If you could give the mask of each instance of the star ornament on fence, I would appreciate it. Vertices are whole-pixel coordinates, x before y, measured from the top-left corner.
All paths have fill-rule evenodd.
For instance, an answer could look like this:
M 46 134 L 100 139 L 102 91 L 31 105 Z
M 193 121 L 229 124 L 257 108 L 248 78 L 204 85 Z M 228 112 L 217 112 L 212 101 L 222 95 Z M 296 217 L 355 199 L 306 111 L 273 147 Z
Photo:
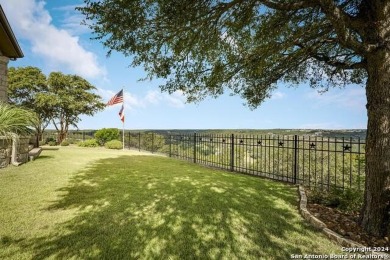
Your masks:
M 343 146 L 343 150 L 346 151 L 350 151 L 350 150 L 352 147 L 347 144 L 348 145 Z
M 310 149 L 315 149 L 316 145 L 312 142 L 310 145 Z

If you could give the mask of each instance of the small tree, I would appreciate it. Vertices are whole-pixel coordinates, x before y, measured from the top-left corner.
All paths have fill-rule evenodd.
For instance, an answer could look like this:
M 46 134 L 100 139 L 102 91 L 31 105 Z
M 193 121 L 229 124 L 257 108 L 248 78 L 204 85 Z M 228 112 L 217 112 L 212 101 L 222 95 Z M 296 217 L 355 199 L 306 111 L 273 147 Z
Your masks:
M 101 97 L 93 93 L 95 89 L 90 83 L 81 77 L 76 75 L 65 75 L 60 72 L 52 72 L 47 79 L 38 67 L 21 67 L 19 68 L 10 68 L 8 76 L 9 86 L 8 93 L 11 103 L 27 108 L 36 112 L 39 119 L 35 127 L 37 132 L 37 142 L 40 140 L 43 132 L 50 122 L 53 123 L 58 132 L 58 138 L 57 142 L 61 143 L 66 136 L 70 125 L 76 126 L 80 119 L 79 116 L 83 114 L 88 115 L 92 115 L 106 106 L 101 101 Z
M 42 98 L 42 103 L 47 104 L 47 106 L 53 108 L 53 117 L 52 121 L 58 133 L 57 142 L 61 143 L 66 137 L 70 125 L 77 127 L 80 115 L 92 115 L 96 112 L 104 108 L 105 104 L 101 102 L 101 97 L 91 92 L 97 89 L 86 80 L 79 76 L 75 75 L 65 75 L 60 72 L 51 72 L 48 78 L 48 90 L 49 94 Z
M 94 135 L 95 139 L 99 142 L 100 145 L 103 145 L 107 142 L 114 140 L 118 140 L 119 138 L 119 130 L 115 128 L 105 128 L 98 130 Z
M 52 118 L 53 114 L 53 108 L 49 106 L 44 102 L 45 98 L 48 94 L 47 80 L 46 77 L 39 68 L 29 66 L 27 67 L 14 68 L 12 67 L 8 69 L 8 95 L 10 103 L 26 108 L 33 111 L 37 114 L 38 120 L 34 127 L 36 131 L 36 146 L 38 146 L 39 142 L 42 138 L 42 134 Z

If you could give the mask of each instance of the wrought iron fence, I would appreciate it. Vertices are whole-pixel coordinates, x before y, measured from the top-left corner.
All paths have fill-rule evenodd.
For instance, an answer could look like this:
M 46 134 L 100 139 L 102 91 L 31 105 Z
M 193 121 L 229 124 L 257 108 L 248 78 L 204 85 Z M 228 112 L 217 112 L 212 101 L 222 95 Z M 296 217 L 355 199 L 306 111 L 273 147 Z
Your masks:
M 289 136 L 267 135 L 254 136 L 250 135 L 242 135 L 192 134 L 164 134 L 152 132 L 126 132 L 124 142 L 127 149 L 145 150 L 154 153 L 164 153 L 171 157 L 192 161 L 196 163 L 232 171 L 239 172 L 292 183 L 298 183 L 314 189 L 328 190 L 332 188 L 344 188 L 363 189 L 365 177 L 365 143 L 359 138 L 333 138 L 314 136 L 303 136 L 293 135 Z M 81 141 L 93 138 L 94 131 L 75 131 L 69 133 L 68 138 Z
M 129 133 L 125 139 L 126 147 L 155 152 L 165 153 L 172 157 L 188 160 L 201 164 L 238 172 L 294 183 L 299 183 L 311 188 L 327 190 L 334 188 L 344 188 L 362 189 L 364 185 L 365 171 L 365 143 L 358 138 L 332 138 L 313 136 L 286 136 L 264 135 L 260 136 L 240 135 L 181 134 L 163 135 L 155 133 Z

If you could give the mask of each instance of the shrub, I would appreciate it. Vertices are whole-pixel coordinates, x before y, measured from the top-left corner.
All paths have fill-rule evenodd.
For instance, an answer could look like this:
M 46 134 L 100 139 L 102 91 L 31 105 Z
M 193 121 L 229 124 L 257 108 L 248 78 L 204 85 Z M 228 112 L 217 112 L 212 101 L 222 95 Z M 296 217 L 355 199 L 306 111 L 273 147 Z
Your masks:
M 48 143 L 53 142 L 55 143 L 56 141 L 56 139 L 52 137 L 47 137 L 49 138 L 46 138 L 45 144 L 48 144 L 51 145 Z
M 119 130 L 115 128 L 105 128 L 98 130 L 94 135 L 95 138 L 100 145 L 104 145 L 107 142 L 114 140 L 118 140 L 119 136 Z
M 50 146 L 56 146 L 56 142 L 54 141 L 49 141 L 47 144 Z
M 314 203 L 321 204 L 325 205 L 325 206 L 337 208 L 341 210 L 348 211 L 356 211 L 360 209 L 362 205 L 363 201 L 363 191 L 358 190 L 349 188 L 344 189 L 336 188 L 338 189 L 333 189 L 328 192 L 318 190 L 310 192 L 309 196 L 309 200 Z
M 122 149 L 123 147 L 123 145 L 121 141 L 117 140 L 111 140 L 113 141 L 109 141 L 105 143 L 105 147 L 108 149 Z
M 90 139 L 79 143 L 78 146 L 83 147 L 98 147 L 99 145 L 96 139 Z
M 78 141 L 76 139 L 72 138 L 67 138 L 66 141 L 70 144 L 74 144 Z
M 14 134 L 29 134 L 32 132 L 31 127 L 36 125 L 38 122 L 38 117 L 34 112 L 14 106 L 10 105 L 6 103 L 0 102 L 0 136 L 11 136 Z
M 66 140 L 64 140 L 63 142 L 62 140 L 61 146 L 69 146 L 70 143 Z

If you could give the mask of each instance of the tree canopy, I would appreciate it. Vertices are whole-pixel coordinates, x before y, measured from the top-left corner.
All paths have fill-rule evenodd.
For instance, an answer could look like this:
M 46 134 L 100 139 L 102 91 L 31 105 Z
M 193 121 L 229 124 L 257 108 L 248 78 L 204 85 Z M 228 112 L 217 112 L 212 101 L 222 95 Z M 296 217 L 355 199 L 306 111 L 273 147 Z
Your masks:
M 364 53 L 374 46 L 362 42 L 362 37 L 358 32 L 365 31 L 358 26 L 368 27 L 369 22 L 363 13 L 358 13 L 363 1 L 213 1 L 209 0 L 197 1 L 118 1 L 114 0 L 94 1 L 86 0 L 87 6 L 81 9 L 88 19 L 95 21 L 90 26 L 107 48 L 122 52 L 126 55 L 135 55 L 132 65 L 143 64 L 149 75 L 169 79 L 162 89 L 171 92 L 181 89 L 187 96 L 189 101 L 197 101 L 208 95 L 217 96 L 222 94 L 226 88 L 232 93 L 241 95 L 251 107 L 256 107 L 267 97 L 280 81 L 295 84 L 306 80 L 313 86 L 321 86 L 325 88 L 353 83 L 364 83 L 366 74 L 365 69 Z
M 216 97 L 226 90 L 245 99 L 250 107 L 255 108 L 270 95 L 280 82 L 295 84 L 306 82 L 323 89 L 354 83 L 366 86 L 368 121 L 367 130 L 365 198 L 361 216 L 361 225 L 367 232 L 378 235 L 390 234 L 390 100 L 390 1 L 386 0 L 184 0 L 136 0 L 132 1 L 112 0 L 84 0 L 85 6 L 78 8 L 86 17 L 85 22 L 109 51 L 115 50 L 132 57 L 132 66 L 143 65 L 149 77 L 160 77 L 168 79 L 161 89 L 170 93 L 180 90 L 187 96 L 188 101 L 198 101 L 209 95 Z
M 51 72 L 47 78 L 37 67 L 22 67 L 18 68 L 10 68 L 9 73 L 9 97 L 12 103 L 28 108 L 34 111 L 39 115 L 40 123 L 36 128 L 39 137 L 51 121 L 58 132 L 58 142 L 61 142 L 66 136 L 69 126 L 73 126 L 77 127 L 81 115 L 92 115 L 106 107 L 102 101 L 101 97 L 93 92 L 96 88 L 86 80 L 79 76 L 75 75 L 66 75 L 60 72 Z
M 53 109 L 46 104 L 45 99 L 48 93 L 47 78 L 38 67 L 27 66 L 18 68 L 11 67 L 8 71 L 8 96 L 11 104 L 17 105 L 34 111 L 38 116 L 38 120 L 35 127 L 38 134 L 37 137 L 45 130 L 53 116 Z

